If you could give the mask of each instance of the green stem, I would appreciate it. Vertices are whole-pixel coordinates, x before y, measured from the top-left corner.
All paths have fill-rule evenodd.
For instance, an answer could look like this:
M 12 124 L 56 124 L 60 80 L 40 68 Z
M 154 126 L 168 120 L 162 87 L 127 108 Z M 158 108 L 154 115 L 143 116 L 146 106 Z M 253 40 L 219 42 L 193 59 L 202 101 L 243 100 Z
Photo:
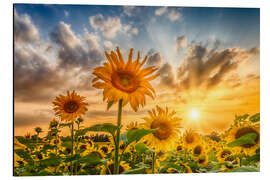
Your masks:
M 78 136 L 74 137 L 77 139 L 75 139 L 76 145 L 75 152 L 76 156 L 78 151 L 79 137 Z M 75 175 L 77 175 L 78 165 L 76 161 L 75 168 Z M 80 130 L 79 123 L 77 125 L 77 131 L 79 131 Z
M 73 169 L 72 160 L 73 156 L 74 152 L 73 154 L 74 142 L 73 144 L 74 138 L 74 123 L 72 120 L 71 131 L 71 135 L 72 143 L 71 141 L 72 145 L 71 152 L 71 158 L 72 156 L 70 164 L 71 163 L 70 165 L 71 169 L 71 173 L 73 176 Z
M 123 100 L 121 99 L 119 100 L 118 113 L 117 128 L 117 132 L 115 142 L 115 153 L 114 168 L 114 174 L 119 174 L 119 148 L 120 134 L 121 122 L 122 110 L 122 106 Z
M 152 161 L 152 174 L 155 174 L 155 170 L 154 172 L 155 166 L 155 152 L 153 152 Z

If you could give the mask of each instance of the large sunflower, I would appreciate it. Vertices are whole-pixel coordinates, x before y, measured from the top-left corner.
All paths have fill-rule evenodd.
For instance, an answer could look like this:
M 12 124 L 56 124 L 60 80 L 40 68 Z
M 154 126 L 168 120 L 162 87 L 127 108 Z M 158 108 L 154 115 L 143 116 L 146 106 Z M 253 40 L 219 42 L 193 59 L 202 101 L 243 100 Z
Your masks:
M 93 80 L 93 87 L 100 89 L 103 89 L 103 99 L 108 102 L 112 102 L 116 103 L 121 99 L 123 99 L 123 106 L 129 102 L 134 111 L 138 110 L 139 105 L 144 106 L 145 104 L 145 94 L 153 98 L 155 92 L 151 85 L 150 85 L 149 81 L 155 79 L 158 75 L 158 74 L 148 77 L 158 69 L 151 67 L 143 68 L 142 70 L 141 68 L 147 60 L 147 56 L 140 63 L 140 55 L 139 51 L 136 61 L 132 61 L 133 49 L 130 49 L 128 61 L 125 62 L 120 51 L 118 47 L 116 49 L 116 54 L 113 50 L 109 55 L 106 51 L 105 53 L 106 57 L 109 62 L 105 62 L 103 66 L 95 68 L 93 74 L 96 76 Z M 101 80 L 102 82 L 98 81 Z
M 176 144 L 175 141 L 179 138 L 180 130 L 180 118 L 174 116 L 176 112 L 174 111 L 169 113 L 167 107 L 166 110 L 163 109 L 158 106 L 156 106 L 156 111 L 154 108 L 152 111 L 148 111 L 150 117 L 148 117 L 142 118 L 146 121 L 142 124 L 146 129 L 156 129 L 155 132 L 151 133 L 144 137 L 142 141 L 146 141 L 148 145 L 158 151 L 162 150 L 166 152 L 166 151 L 173 150 Z
M 55 98 L 54 102 L 53 100 L 55 114 L 61 117 L 61 120 L 71 121 L 75 121 L 77 117 L 81 117 L 87 110 L 86 106 L 88 105 L 85 101 L 84 103 L 85 97 L 79 95 L 74 91 L 73 90 L 71 94 L 68 90 L 67 92 L 67 96 L 61 95 L 61 94 Z
M 258 149 L 260 146 L 260 124 L 257 124 L 255 125 L 251 123 L 248 122 L 238 126 L 234 126 L 230 131 L 229 135 L 227 138 L 227 143 L 229 143 L 247 134 L 251 133 L 255 133 L 257 136 L 255 140 L 255 144 L 244 144 L 240 146 L 234 148 L 234 149 L 239 151 L 242 150 L 247 154 L 250 155 L 254 154 L 257 148 Z

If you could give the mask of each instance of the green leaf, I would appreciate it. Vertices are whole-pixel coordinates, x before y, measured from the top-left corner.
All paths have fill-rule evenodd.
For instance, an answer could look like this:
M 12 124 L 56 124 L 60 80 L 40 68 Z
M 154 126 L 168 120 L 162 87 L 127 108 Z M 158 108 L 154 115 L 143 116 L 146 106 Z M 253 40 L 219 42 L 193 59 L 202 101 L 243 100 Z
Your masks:
M 252 122 L 256 122 L 260 121 L 260 113 L 257 113 L 255 114 L 248 119 Z
M 145 153 L 146 151 L 147 150 L 148 150 L 147 146 L 143 143 L 137 143 L 135 146 L 136 151 L 140 153 Z
M 31 154 L 29 154 L 25 151 L 22 149 L 16 149 L 18 150 L 14 150 L 16 154 L 20 156 L 22 158 L 29 163 L 32 163 L 33 161 L 32 157 L 29 155 Z
M 143 167 L 139 167 L 141 168 L 131 169 L 124 172 L 122 173 L 125 174 L 145 174 L 145 168 Z
M 114 103 L 114 101 L 110 101 L 107 105 L 107 110 L 111 109 L 110 108 Z
M 71 126 L 73 124 L 71 123 L 60 123 L 59 126 L 62 127 Z
M 134 141 L 138 142 L 141 138 L 150 133 L 152 133 L 156 130 L 154 129 L 132 129 L 128 131 L 127 136 L 127 145 L 133 142 Z
M 93 164 L 97 164 L 101 162 L 101 159 L 98 153 L 94 152 L 93 152 L 89 154 L 80 158 L 79 161 L 81 163 Z
M 250 166 L 241 166 L 243 167 L 239 167 L 233 170 L 233 172 L 259 172 L 260 171 L 259 168 Z
M 257 138 L 257 134 L 255 133 L 249 133 L 247 134 L 243 136 L 242 136 L 234 141 L 228 144 L 227 146 L 230 147 L 240 146 L 246 144 L 256 144 L 255 139 Z
M 54 167 L 59 166 L 61 162 L 61 158 L 55 155 L 51 155 L 50 158 L 42 160 L 40 160 L 40 166 L 46 167 L 50 166 Z
M 99 124 L 92 126 L 88 128 L 85 129 L 88 131 L 96 131 L 107 132 L 113 135 L 113 137 L 116 130 L 117 130 L 117 126 L 114 125 L 110 123 L 105 123 L 103 124 Z
M 172 163 L 166 163 L 164 166 L 165 169 L 172 168 L 179 173 L 183 172 L 183 167 Z
M 32 149 L 35 147 L 35 143 L 34 145 L 31 139 L 28 139 L 21 136 L 16 136 L 16 139 L 22 144 L 27 146 L 28 148 Z
M 128 139 L 127 141 L 127 134 L 121 134 L 120 136 L 120 140 L 124 142 L 125 143 L 127 143 Z

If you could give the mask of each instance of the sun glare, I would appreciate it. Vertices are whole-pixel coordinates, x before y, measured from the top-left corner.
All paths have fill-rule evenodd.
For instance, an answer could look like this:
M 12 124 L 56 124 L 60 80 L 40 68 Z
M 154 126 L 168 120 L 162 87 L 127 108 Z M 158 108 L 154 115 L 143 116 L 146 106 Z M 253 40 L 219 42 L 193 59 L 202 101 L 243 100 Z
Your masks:
M 199 117 L 199 113 L 196 109 L 192 109 L 190 112 L 190 115 L 193 120 L 197 120 Z

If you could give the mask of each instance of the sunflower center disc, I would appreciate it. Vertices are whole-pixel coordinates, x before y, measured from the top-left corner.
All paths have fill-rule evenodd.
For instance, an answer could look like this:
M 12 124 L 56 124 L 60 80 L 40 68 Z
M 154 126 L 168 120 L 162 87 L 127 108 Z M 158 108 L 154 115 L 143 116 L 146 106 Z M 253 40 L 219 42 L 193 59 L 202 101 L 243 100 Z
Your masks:
M 161 140 L 164 140 L 169 138 L 171 133 L 171 128 L 168 123 L 164 122 L 156 121 L 157 120 L 153 121 L 151 125 L 151 129 L 157 129 L 153 134 L 155 137 Z
M 64 111 L 68 113 L 72 113 L 76 112 L 79 108 L 79 106 L 77 102 L 73 101 L 69 101 L 65 103 L 64 106 Z

